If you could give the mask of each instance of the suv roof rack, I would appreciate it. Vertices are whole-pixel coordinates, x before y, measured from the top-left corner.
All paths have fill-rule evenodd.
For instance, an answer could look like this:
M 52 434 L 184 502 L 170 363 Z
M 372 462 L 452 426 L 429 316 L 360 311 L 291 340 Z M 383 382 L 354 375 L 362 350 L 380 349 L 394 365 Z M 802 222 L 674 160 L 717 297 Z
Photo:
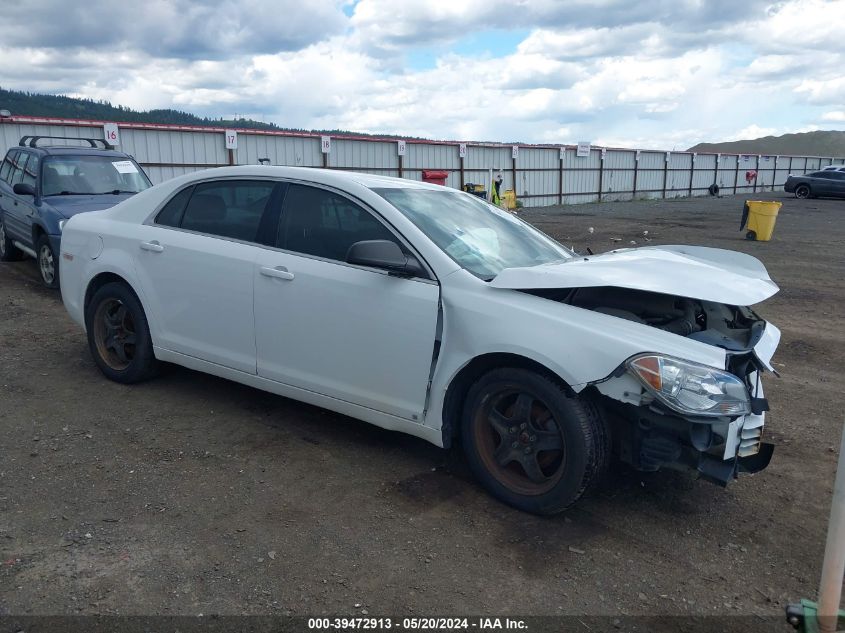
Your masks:
M 101 139 L 73 137 L 49 136 L 34 136 L 28 135 L 22 137 L 19 142 L 19 146 L 34 148 L 38 147 L 38 141 L 45 139 L 53 139 L 64 140 L 83 141 L 87 142 L 91 148 L 99 149 L 97 143 L 103 144 L 101 149 L 112 150 L 116 147 Z

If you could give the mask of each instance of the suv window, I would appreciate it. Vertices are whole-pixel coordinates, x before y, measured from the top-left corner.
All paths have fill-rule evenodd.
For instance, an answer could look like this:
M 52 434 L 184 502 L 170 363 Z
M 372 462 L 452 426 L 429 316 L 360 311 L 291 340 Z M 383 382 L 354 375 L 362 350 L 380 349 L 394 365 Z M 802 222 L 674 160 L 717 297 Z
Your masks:
M 319 188 L 301 185 L 291 185 L 285 199 L 284 208 L 276 246 L 296 252 L 344 262 L 349 247 L 356 242 L 364 240 L 390 240 L 402 245 L 384 224 L 367 211 L 342 196 Z
M 65 194 L 110 194 L 116 191 L 134 193 L 144 190 L 152 185 L 133 160 L 121 156 L 85 155 L 58 155 L 45 158 L 43 169 L 42 195 L 47 196 Z
M 0 180 L 4 181 L 9 182 L 9 177 L 12 171 L 12 166 L 15 155 L 19 152 L 15 151 L 9 151 L 5 157 L 3 161 L 2 166 L 0 166 Z
M 831 179 L 836 180 L 845 180 L 845 172 L 835 171 L 831 170 L 828 177 Z
M 246 241 L 257 242 L 261 221 L 277 183 L 272 181 L 243 181 L 219 181 L 199 184 L 194 188 L 184 209 L 179 226 L 183 229 Z M 170 208 L 170 203 L 160 212 L 160 218 L 167 211 L 167 216 L 161 219 L 172 221 L 177 214 L 177 200 L 182 194 L 178 194 L 171 202 L 174 208 Z
M 10 175 L 9 184 L 14 185 L 21 182 L 23 177 L 23 170 L 29 155 L 29 153 L 20 151 L 13 159 L 12 170 Z
M 39 156 L 31 153 L 27 162 L 24 168 L 22 182 L 35 186 L 39 168 L 40 160 Z

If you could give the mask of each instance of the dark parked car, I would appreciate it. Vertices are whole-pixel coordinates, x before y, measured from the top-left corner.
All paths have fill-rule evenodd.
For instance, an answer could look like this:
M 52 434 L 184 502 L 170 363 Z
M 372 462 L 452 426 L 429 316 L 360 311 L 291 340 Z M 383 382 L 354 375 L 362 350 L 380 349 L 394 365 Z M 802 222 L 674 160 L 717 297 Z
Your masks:
M 845 197 L 845 172 L 834 170 L 824 170 L 801 175 L 789 175 L 784 185 L 784 192 L 793 193 L 798 198 L 821 197 Z
M 0 261 L 14 261 L 26 255 L 36 258 L 41 278 L 46 287 L 57 288 L 59 283 L 58 273 L 61 231 L 67 219 L 78 213 L 109 208 L 134 194 L 151 186 L 151 181 L 131 156 L 118 151 L 101 139 L 24 136 L 17 147 L 10 148 L 0 166 Z M 38 145 L 43 140 L 70 140 L 87 143 L 89 147 L 79 146 Z

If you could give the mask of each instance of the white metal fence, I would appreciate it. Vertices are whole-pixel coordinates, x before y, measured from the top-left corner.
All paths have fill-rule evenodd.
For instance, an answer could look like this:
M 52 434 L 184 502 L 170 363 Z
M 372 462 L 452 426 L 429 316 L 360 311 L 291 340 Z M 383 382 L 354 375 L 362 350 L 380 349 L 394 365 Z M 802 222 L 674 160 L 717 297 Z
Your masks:
M 460 189 L 467 183 L 481 184 L 488 189 L 492 172 L 503 171 L 505 189 L 516 189 L 517 198 L 527 207 L 640 198 L 667 198 L 708 195 L 708 189 L 715 183 L 724 194 L 766 192 L 782 186 L 788 174 L 817 170 L 844 159 L 835 157 L 773 156 L 693 153 L 593 147 L 581 157 L 575 146 L 543 145 L 510 145 L 386 139 L 350 136 L 331 137 L 329 153 L 323 153 L 320 134 L 237 129 L 237 149 L 226 150 L 224 129 L 135 123 L 120 123 L 118 149 L 134 156 L 155 183 L 195 170 L 233 164 L 255 164 L 266 157 L 272 164 L 343 169 L 421 180 L 425 171 L 447 171 L 446 185 Z M 16 116 L 0 119 L 0 148 L 4 153 L 25 135 L 104 138 L 104 122 Z

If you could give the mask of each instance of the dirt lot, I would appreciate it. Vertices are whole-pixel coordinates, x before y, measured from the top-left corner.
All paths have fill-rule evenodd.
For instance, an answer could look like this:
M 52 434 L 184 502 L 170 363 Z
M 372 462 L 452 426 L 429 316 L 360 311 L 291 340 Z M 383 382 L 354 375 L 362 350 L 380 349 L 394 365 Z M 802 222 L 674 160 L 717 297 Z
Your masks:
M 776 361 L 783 378 L 769 377 L 767 394 L 773 405 L 766 436 L 778 446 L 770 469 L 721 489 L 670 471 L 647 476 L 619 470 L 593 495 L 562 516 L 544 520 L 509 509 L 486 495 L 455 460 L 433 446 L 325 411 L 177 367 L 153 382 L 129 388 L 105 381 L 91 361 L 82 332 L 67 319 L 58 295 L 39 287 L 33 261 L 0 266 L 0 614 L 523 614 L 781 614 L 786 601 L 814 596 L 819 575 L 845 392 L 845 316 L 841 308 L 845 270 L 845 201 L 786 199 L 771 243 L 747 243 L 738 229 L 740 197 L 586 205 L 524 212 L 526 218 L 565 243 L 600 251 L 641 239 L 647 229 L 652 243 L 689 243 L 741 250 L 761 258 L 783 290 L 759 309 L 784 331 Z

